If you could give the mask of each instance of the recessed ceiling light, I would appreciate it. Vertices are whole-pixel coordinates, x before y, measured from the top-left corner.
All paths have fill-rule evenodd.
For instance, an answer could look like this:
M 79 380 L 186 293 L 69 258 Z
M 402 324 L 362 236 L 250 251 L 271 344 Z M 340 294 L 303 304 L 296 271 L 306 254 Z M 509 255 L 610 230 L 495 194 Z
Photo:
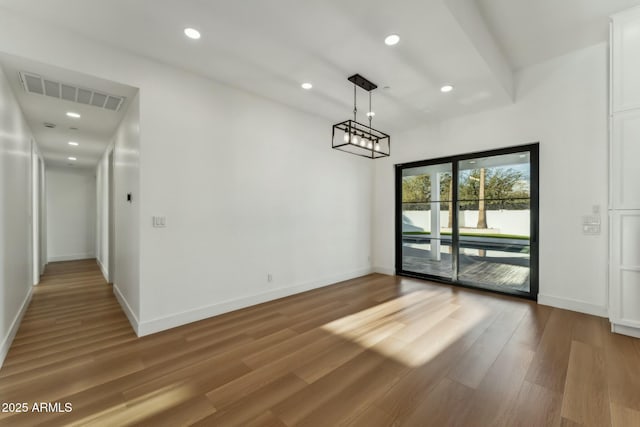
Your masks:
M 451 85 L 443 85 L 440 90 L 444 93 L 450 92 L 455 88 Z
M 184 34 L 188 37 L 192 39 L 196 40 L 201 38 L 201 35 L 199 31 L 193 28 L 185 28 L 184 30 Z
M 68 145 L 74 146 L 78 146 L 79 144 L 78 142 L 70 141 L 69 140 Z
M 395 34 L 392 34 L 388 36 L 384 40 L 386 45 L 391 46 L 396 45 L 400 40 L 400 39 L 399 35 Z
M 75 161 L 78 159 L 75 157 L 68 157 L 68 160 Z
M 301 87 L 306 90 L 310 90 L 313 86 L 311 83 L 307 82 L 301 84 Z
M 74 112 L 68 112 L 65 114 L 69 117 L 74 118 L 79 118 L 82 116 L 78 113 Z

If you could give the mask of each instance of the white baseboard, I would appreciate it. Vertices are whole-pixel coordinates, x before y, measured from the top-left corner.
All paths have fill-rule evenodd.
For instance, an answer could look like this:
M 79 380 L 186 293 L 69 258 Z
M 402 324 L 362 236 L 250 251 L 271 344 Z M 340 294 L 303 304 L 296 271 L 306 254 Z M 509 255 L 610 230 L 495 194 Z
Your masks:
M 165 316 L 154 319 L 141 322 L 137 330 L 138 336 L 144 336 L 222 314 L 254 305 L 266 302 L 326 286 L 372 273 L 372 268 L 364 268 L 358 270 L 313 281 L 289 287 L 281 288 L 259 294 L 227 301 Z
M 51 256 L 48 258 L 48 262 L 56 262 L 67 261 L 78 260 L 91 259 L 95 258 L 95 254 L 91 253 L 84 253 L 82 254 L 75 254 L 56 256 Z
M 9 329 L 7 334 L 0 345 L 0 366 L 1 368 L 7 355 L 14 338 L 19 328 L 22 319 L 28 307 L 32 297 L 33 291 L 33 287 L 29 287 L 28 293 L 24 300 L 20 309 L 16 315 Z
M 585 301 L 567 298 L 541 294 L 538 294 L 538 303 L 544 305 L 583 313 L 603 317 L 608 317 L 608 311 L 607 307 L 593 304 Z
M 612 332 L 629 336 L 637 338 L 640 338 L 640 328 L 636 328 L 624 325 L 622 325 L 613 323 L 612 322 L 611 327 Z
M 107 270 L 106 269 L 100 259 L 97 258 L 97 262 L 102 273 L 107 283 L 111 283 L 110 282 Z
M 393 268 L 388 267 L 374 266 L 373 268 L 373 272 L 387 275 L 394 276 L 395 274 L 395 269 Z
M 129 304 L 121 292 L 118 288 L 116 284 L 113 284 L 113 291 L 120 305 L 129 321 L 137 336 L 141 336 L 139 332 L 140 326 L 140 322 Z

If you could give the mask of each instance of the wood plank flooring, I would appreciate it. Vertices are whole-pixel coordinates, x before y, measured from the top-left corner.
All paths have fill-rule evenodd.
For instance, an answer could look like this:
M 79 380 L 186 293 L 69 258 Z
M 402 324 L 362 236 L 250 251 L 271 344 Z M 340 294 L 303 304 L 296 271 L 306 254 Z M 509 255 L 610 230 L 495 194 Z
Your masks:
M 0 402 L 26 403 L 51 402 L 72 403 L 72 412 L 0 413 L 0 425 L 15 426 L 54 425 L 243 426 L 574 426 L 640 426 L 640 340 L 609 333 L 608 320 L 538 305 L 532 302 L 410 279 L 374 274 L 137 339 L 94 260 L 49 264 L 0 372 Z

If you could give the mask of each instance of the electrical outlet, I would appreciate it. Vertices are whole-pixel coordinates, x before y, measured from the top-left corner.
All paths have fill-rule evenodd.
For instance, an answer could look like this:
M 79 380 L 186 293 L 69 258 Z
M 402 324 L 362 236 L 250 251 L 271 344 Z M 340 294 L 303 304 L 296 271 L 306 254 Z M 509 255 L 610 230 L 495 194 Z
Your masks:
M 268 282 L 272 282 L 273 281 L 273 277 L 271 273 L 268 273 L 267 276 L 267 280 Z

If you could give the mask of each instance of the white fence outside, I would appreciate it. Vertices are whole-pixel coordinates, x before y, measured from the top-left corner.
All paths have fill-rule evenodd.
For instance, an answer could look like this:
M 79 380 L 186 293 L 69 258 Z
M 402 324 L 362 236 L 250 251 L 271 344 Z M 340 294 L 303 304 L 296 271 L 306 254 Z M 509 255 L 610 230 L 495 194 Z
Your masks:
M 530 232 L 530 210 L 488 210 L 486 213 L 487 225 L 490 230 L 495 233 L 521 235 L 528 236 Z M 431 225 L 431 211 L 403 211 L 403 231 L 430 231 Z M 459 224 L 461 228 L 476 228 L 478 219 L 478 211 L 469 210 L 465 211 L 461 211 L 459 215 Z M 450 213 L 446 210 L 440 212 L 440 220 L 441 228 L 447 228 Z

